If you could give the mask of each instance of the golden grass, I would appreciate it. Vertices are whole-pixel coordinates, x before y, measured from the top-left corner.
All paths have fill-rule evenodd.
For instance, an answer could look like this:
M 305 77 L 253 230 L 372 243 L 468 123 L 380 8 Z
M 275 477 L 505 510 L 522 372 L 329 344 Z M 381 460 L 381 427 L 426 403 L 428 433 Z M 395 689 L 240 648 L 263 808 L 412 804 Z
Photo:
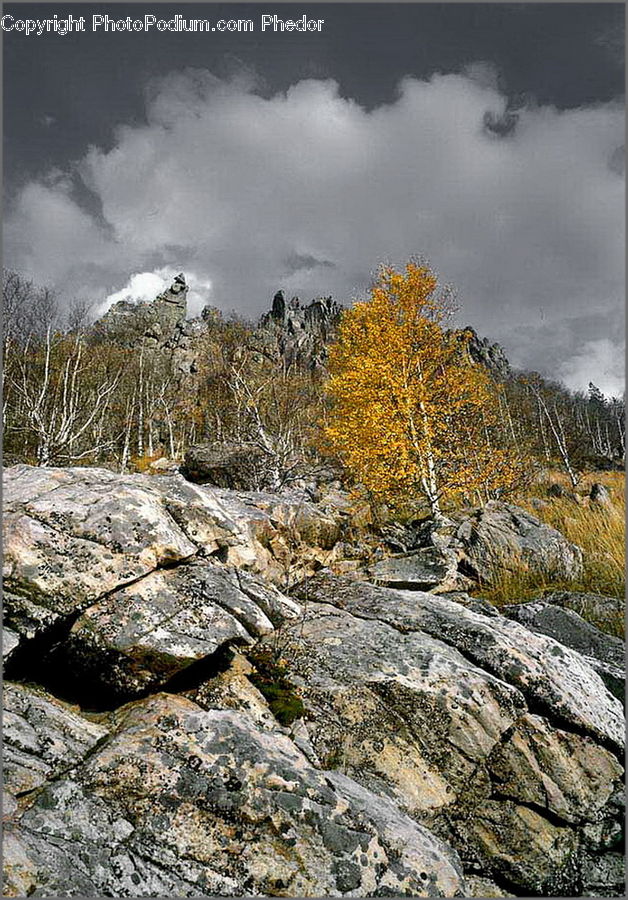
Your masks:
M 595 604 L 583 603 L 579 613 L 598 627 L 617 636 L 624 636 L 625 552 L 625 474 L 618 472 L 596 472 L 584 476 L 575 491 L 564 477 L 557 473 L 549 473 L 544 483 L 537 483 L 527 495 L 511 500 L 557 530 L 583 550 L 583 574 L 577 581 L 561 582 L 541 574 L 528 572 L 524 566 L 500 566 L 490 586 L 486 585 L 477 593 L 499 607 L 512 603 L 525 602 L 548 592 L 559 590 L 600 594 L 620 599 L 614 614 L 602 613 Z M 590 485 L 595 482 L 603 483 L 610 490 L 612 503 L 611 507 L 603 507 L 587 502 Z M 552 498 L 547 495 L 550 484 L 559 484 L 571 493 L 575 493 L 579 501 L 568 497 Z M 531 495 L 543 500 L 545 504 L 539 508 Z

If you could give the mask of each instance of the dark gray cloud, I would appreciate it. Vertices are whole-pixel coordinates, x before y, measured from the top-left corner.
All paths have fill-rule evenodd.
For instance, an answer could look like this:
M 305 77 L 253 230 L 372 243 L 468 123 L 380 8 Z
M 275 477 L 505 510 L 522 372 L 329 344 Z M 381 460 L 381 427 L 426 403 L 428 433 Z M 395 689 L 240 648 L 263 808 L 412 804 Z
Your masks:
M 620 333 L 623 304 L 623 106 L 609 97 L 562 107 L 508 89 L 503 69 L 485 52 L 471 60 L 458 53 L 457 72 L 398 78 L 384 99 L 348 94 L 345 81 L 304 75 L 300 64 L 281 83 L 266 69 L 259 78 L 247 55 L 229 61 L 229 73 L 200 66 L 182 68 L 172 52 L 158 75 L 143 82 L 141 115 L 108 110 L 109 135 L 60 162 L 31 171 L 15 191 L 4 228 L 7 260 L 33 278 L 105 304 L 123 296 L 154 296 L 156 281 L 183 269 L 193 284 L 193 307 L 205 302 L 255 315 L 264 310 L 277 287 L 305 298 L 330 294 L 346 301 L 362 293 L 380 262 L 400 264 L 416 253 L 428 258 L 445 281 L 456 286 L 463 320 L 503 343 L 516 364 L 549 372 L 577 389 L 592 380 L 611 394 L 620 390 L 623 354 Z M 309 60 L 309 71 L 333 70 L 331 59 Z

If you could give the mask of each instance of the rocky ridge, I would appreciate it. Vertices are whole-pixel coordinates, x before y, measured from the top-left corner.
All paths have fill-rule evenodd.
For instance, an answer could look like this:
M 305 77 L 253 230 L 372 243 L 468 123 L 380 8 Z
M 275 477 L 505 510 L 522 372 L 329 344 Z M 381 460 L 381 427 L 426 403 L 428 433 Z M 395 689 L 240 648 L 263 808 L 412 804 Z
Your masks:
M 187 285 L 184 273 L 174 276 L 173 283 L 150 303 L 135 303 L 125 300 L 117 302 L 92 326 L 95 339 L 111 341 L 130 348 L 144 347 L 149 352 L 165 352 L 173 357 L 178 371 L 184 374 L 196 372 L 196 339 L 205 332 L 213 310 L 208 306 L 195 318 L 187 318 Z M 344 307 L 330 297 L 319 297 L 304 305 L 296 295 L 287 302 L 281 289 L 274 295 L 270 310 L 261 317 L 250 342 L 257 351 L 287 366 L 296 365 L 312 371 L 324 370 L 327 360 L 327 346 L 335 334 Z M 477 335 L 473 328 L 462 329 L 471 335 L 465 351 L 470 361 L 486 366 L 496 378 L 504 379 L 512 372 L 502 347 Z
M 179 475 L 117 475 L 101 468 L 44 469 L 20 465 L 5 470 L 5 880 L 7 896 L 242 896 L 387 896 L 622 895 L 624 886 L 621 855 L 623 710 L 594 659 L 609 651 L 600 633 L 566 639 L 533 607 L 505 615 L 465 593 L 475 570 L 486 564 L 489 535 L 533 563 L 549 547 L 539 566 L 579 567 L 578 549 L 541 529 L 541 522 L 503 503 L 447 523 L 417 523 L 387 534 L 393 560 L 421 552 L 419 576 L 405 570 L 401 581 L 347 557 L 352 525 L 350 506 L 339 491 L 263 493 L 192 484 Z

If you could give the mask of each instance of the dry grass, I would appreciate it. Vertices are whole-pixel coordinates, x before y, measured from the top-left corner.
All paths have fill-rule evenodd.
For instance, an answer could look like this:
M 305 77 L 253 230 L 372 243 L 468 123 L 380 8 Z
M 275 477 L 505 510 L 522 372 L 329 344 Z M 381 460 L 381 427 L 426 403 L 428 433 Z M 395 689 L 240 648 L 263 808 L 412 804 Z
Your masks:
M 623 473 L 615 472 L 607 473 L 595 472 L 584 477 L 575 492 L 579 500 L 568 497 L 552 498 L 548 495 L 549 484 L 559 484 L 573 494 L 573 489 L 564 477 L 556 473 L 550 473 L 545 481 L 537 484 L 525 497 L 518 497 L 512 501 L 530 512 L 542 521 L 558 530 L 583 550 L 583 574 L 577 581 L 561 582 L 537 573 L 531 573 L 523 566 L 500 566 L 498 576 L 479 593 L 497 606 L 530 600 L 548 592 L 559 590 L 600 594 L 614 598 L 623 598 L 625 591 L 625 479 Z M 601 614 L 596 604 L 584 603 L 579 613 L 585 618 L 605 631 L 624 637 L 624 606 L 623 601 L 617 604 L 615 615 Z M 609 508 L 588 503 L 588 493 L 593 482 L 603 483 L 610 491 L 612 504 Z M 542 508 L 532 501 L 534 496 L 544 501 Z

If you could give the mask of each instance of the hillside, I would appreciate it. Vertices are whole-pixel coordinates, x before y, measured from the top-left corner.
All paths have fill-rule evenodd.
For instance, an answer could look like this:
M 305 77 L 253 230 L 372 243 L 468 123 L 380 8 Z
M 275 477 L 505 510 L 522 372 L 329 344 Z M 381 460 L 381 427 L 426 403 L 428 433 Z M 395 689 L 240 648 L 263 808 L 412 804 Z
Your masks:
M 49 297 L 20 281 L 26 301 L 5 332 L 4 605 L 5 807 L 5 896 L 417 896 L 422 897 L 623 896 L 624 611 L 623 404 L 594 391 L 583 397 L 510 367 L 502 348 L 468 329 L 452 331 L 430 322 L 424 358 L 437 360 L 418 407 L 440 443 L 424 451 L 444 489 L 436 507 L 417 492 L 367 490 L 354 467 L 324 439 L 337 413 L 329 387 L 340 370 L 338 347 L 359 348 L 362 325 L 329 297 L 305 304 L 276 292 L 269 312 L 253 324 L 208 308 L 188 319 L 183 273 L 150 304 L 118 303 L 96 322 L 62 320 Z M 373 418 L 373 444 L 359 458 L 379 465 L 378 434 L 392 441 L 397 370 L 392 339 L 380 347 L 367 336 L 365 346 L 378 370 L 348 366 L 349 385 L 376 391 L 358 415 Z M 462 391 L 482 387 L 460 411 L 448 390 L 448 366 Z M 396 444 L 386 466 L 405 450 Z

